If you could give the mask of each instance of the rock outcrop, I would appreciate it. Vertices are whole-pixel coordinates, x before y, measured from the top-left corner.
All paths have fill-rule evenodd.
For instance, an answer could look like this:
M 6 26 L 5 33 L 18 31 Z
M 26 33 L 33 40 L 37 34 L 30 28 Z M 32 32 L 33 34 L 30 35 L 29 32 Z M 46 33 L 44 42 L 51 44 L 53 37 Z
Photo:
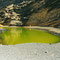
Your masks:
M 13 3 L 11 4 L 8 6 L 7 6 L 4 8 L 0 10 L 0 23 L 4 25 L 33 25 L 36 26 L 34 25 L 43 26 L 47 26 L 60 27 L 60 1 L 58 0 L 29 0 L 23 1 L 21 0 L 21 3 L 19 3 L 19 0 L 18 1 L 18 2 L 17 4 L 15 0 L 15 2 L 11 2 Z

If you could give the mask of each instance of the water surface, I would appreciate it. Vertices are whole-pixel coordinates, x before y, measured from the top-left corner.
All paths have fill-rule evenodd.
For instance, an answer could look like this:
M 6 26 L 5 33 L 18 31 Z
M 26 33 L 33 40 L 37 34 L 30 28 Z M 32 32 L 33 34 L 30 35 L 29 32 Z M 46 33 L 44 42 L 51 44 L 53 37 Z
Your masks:
M 25 43 L 56 43 L 60 41 L 60 38 L 47 32 L 39 30 L 29 29 L 17 27 L 8 27 L 10 28 L 6 27 L 4 29 L 8 30 L 6 31 L 2 31 L 2 33 L 0 33 L 0 42 L 1 44 L 10 45 L 20 44 Z

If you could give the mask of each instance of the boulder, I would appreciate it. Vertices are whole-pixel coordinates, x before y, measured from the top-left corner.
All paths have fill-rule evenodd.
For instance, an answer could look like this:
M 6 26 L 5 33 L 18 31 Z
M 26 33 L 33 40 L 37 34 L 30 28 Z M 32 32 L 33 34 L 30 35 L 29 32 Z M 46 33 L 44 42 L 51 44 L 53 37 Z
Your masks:
M 19 26 L 23 24 L 21 23 L 23 22 L 19 21 L 12 20 L 9 25 L 14 26 Z

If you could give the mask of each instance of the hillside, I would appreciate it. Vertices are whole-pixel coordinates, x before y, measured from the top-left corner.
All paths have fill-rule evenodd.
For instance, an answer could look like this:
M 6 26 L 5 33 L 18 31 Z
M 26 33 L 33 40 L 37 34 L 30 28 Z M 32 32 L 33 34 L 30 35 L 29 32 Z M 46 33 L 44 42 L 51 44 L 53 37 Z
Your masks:
M 24 25 L 22 26 L 27 25 L 33 25 L 36 26 L 34 25 L 41 26 L 47 26 L 60 27 L 60 1 L 58 0 L 26 0 L 24 1 L 20 0 L 16 1 L 18 0 L 12 0 L 10 1 L 8 0 L 9 1 L 10 2 L 5 5 L 4 2 L 1 2 L 6 6 L 3 6 L 0 10 L 0 24 L 7 25 Z M 4 0 L 6 3 L 7 1 L 7 0 Z M 1 3 L 0 5 L 1 7 Z

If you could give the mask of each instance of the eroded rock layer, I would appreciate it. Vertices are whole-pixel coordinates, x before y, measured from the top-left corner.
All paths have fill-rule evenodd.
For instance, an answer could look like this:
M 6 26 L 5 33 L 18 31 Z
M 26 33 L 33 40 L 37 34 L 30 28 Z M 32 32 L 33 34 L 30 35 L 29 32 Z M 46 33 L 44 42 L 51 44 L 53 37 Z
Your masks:
M 29 25 L 36 26 L 34 25 L 41 26 L 47 26 L 60 27 L 60 1 L 58 0 L 31 0 L 21 1 L 23 0 L 20 1 L 18 0 L 16 4 L 16 1 L 12 0 L 12 3 L 10 0 L 11 3 L 4 7 L 5 8 L 0 9 L 0 24 L 7 25 L 18 25 L 16 26 L 20 25 L 18 26 L 23 25 Z

